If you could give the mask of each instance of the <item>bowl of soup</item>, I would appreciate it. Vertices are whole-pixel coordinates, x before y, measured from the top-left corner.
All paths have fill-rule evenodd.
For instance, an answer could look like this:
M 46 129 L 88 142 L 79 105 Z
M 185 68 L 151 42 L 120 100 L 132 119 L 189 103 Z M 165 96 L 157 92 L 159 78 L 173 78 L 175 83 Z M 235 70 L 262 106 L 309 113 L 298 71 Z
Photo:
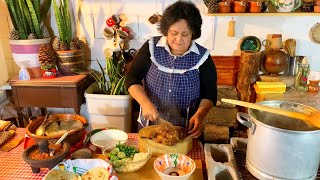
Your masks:
M 189 157 L 185 155 L 181 154 L 173 153 L 169 153 L 171 154 L 165 154 L 161 156 L 160 156 L 155 160 L 153 164 L 154 168 L 162 180 L 186 180 L 191 176 L 194 171 L 196 167 L 195 162 Z

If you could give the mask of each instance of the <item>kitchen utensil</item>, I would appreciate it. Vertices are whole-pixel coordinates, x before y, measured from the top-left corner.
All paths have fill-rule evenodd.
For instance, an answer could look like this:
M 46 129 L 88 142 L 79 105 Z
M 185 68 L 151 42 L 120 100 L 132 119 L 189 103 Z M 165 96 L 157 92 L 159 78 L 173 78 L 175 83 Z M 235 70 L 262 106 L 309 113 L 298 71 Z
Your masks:
M 47 120 L 49 117 L 51 113 L 52 112 L 48 112 L 45 117 L 43 121 L 39 127 L 37 129 L 35 133 L 37 136 L 42 136 L 45 132 L 45 128 Z
M 55 142 L 55 145 L 58 145 L 59 144 L 67 137 L 68 133 L 67 131 L 64 135 L 59 138 L 57 142 Z M 54 155 L 55 149 L 50 149 L 49 155 L 52 156 Z
M 311 127 L 307 126 L 304 122 L 299 120 L 266 112 L 253 109 L 249 109 L 248 114 L 240 112 L 237 115 L 237 120 L 243 125 L 248 127 L 248 141 L 246 153 L 246 166 L 250 173 L 259 179 L 270 180 L 279 179 L 300 179 L 309 180 L 316 179 L 320 156 L 320 130 L 313 126 Z M 257 103 L 260 105 L 271 106 L 277 108 L 282 108 L 286 110 L 292 110 L 308 114 L 317 111 L 315 108 L 297 103 L 286 101 L 265 101 Z
M 250 108 L 254 109 L 268 112 L 272 113 L 289 117 L 302 120 L 309 124 L 309 123 L 316 127 L 320 128 L 320 118 L 319 120 L 320 115 L 320 111 L 317 111 L 310 114 L 305 114 L 298 112 L 285 110 L 281 108 L 276 108 L 268 106 L 252 103 L 241 101 L 230 99 L 228 99 L 222 98 L 221 101 L 224 102 L 233 104 Z
M 288 54 L 292 57 L 294 57 L 296 53 L 295 54 L 296 50 L 296 40 L 294 39 L 288 39 L 286 40 L 287 44 L 290 54 Z

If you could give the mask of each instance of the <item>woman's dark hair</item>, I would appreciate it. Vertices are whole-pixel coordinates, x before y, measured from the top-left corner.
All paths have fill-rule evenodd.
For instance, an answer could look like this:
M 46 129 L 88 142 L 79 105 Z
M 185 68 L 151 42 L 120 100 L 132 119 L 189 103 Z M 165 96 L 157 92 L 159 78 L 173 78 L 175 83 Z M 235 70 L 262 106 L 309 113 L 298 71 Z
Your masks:
M 192 32 L 192 40 L 197 39 L 201 36 L 201 31 L 202 19 L 198 8 L 192 3 L 190 2 L 178 1 L 176 2 L 165 9 L 162 19 L 160 23 L 160 30 L 163 35 L 167 36 L 168 30 L 171 25 L 179 21 L 180 20 L 186 20 L 187 23 Z

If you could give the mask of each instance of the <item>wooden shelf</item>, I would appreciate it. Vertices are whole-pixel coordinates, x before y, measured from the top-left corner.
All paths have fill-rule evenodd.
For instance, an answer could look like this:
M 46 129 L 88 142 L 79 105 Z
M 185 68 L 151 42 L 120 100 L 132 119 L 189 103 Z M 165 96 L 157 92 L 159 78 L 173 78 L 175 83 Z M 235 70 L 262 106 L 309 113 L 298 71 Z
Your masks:
M 209 13 L 206 15 L 211 16 L 320 16 L 320 13 L 308 12 L 298 12 L 280 13 L 276 13 L 278 12 L 272 13 L 265 12 L 261 13 L 253 13 L 247 12 L 249 13 Z

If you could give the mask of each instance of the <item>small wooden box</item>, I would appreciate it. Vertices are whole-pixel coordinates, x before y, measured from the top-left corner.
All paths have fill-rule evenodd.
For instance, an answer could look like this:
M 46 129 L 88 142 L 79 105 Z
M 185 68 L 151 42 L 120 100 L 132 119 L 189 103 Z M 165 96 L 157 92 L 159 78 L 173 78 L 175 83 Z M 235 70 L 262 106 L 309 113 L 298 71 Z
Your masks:
M 217 71 L 217 85 L 236 85 L 237 79 L 238 69 L 239 71 L 239 66 L 240 56 L 212 56 L 212 58 L 215 64 Z

